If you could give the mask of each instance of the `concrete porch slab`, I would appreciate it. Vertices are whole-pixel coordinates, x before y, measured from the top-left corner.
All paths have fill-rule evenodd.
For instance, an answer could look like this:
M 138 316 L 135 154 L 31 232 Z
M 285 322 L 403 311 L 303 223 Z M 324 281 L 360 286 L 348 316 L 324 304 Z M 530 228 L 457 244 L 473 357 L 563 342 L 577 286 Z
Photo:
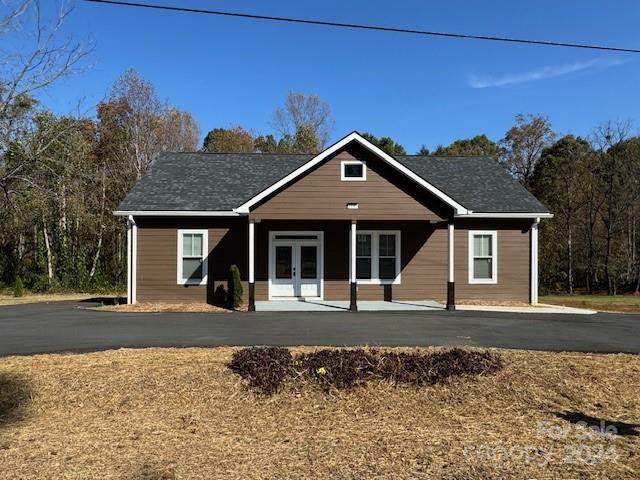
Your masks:
M 256 311 L 262 312 L 273 311 L 322 311 L 327 312 L 348 311 L 349 307 L 349 301 L 306 300 L 286 300 L 284 301 L 255 301 Z M 358 301 L 358 307 L 359 311 L 426 311 L 443 310 L 445 306 L 435 301 L 427 300 L 419 300 L 415 301 L 395 301 L 391 302 L 379 301 Z

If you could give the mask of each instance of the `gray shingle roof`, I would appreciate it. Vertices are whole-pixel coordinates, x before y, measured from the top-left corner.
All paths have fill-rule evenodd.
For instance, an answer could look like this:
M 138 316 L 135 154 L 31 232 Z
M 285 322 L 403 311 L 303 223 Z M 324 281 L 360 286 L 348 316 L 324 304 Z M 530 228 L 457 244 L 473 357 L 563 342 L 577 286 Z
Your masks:
M 249 154 L 163 153 L 156 158 L 148 174 L 139 181 L 119 206 L 118 210 L 126 211 L 143 210 L 178 210 L 217 211 L 230 210 L 237 207 L 308 161 L 313 155 Z
M 311 159 L 312 155 L 266 154 L 249 154 L 163 153 L 156 159 L 148 174 L 139 181 L 119 206 L 119 211 L 137 211 L 141 210 L 162 211 L 219 211 L 230 210 L 239 206 Z M 529 212 L 544 213 L 548 211 L 542 204 L 518 183 L 494 160 L 488 157 L 418 156 L 396 156 L 397 160 L 468 209 L 477 212 L 494 212 L 516 213 Z
M 513 179 L 503 167 L 490 157 L 454 156 L 395 156 L 397 160 L 468 209 L 476 213 L 494 213 L 498 212 L 513 213 L 547 213 L 548 209 L 541 204 L 538 200 L 519 183 Z

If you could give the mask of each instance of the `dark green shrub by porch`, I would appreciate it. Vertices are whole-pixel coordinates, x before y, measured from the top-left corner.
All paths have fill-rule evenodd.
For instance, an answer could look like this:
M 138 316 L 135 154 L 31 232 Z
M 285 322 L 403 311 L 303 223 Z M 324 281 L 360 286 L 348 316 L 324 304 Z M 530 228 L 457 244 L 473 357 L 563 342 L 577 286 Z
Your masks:
M 19 276 L 15 278 L 14 287 L 14 297 L 22 297 L 24 294 L 24 286 L 20 276 Z
M 237 266 L 235 264 L 230 267 L 228 283 L 228 298 L 229 306 L 235 308 L 239 307 L 243 303 L 242 299 L 243 293 L 243 288 L 240 275 L 240 272 Z

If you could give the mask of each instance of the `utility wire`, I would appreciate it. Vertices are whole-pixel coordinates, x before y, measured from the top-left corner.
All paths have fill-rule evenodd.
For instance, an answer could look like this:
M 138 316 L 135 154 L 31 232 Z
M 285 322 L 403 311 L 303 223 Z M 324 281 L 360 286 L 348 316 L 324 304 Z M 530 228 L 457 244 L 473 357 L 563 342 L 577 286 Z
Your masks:
M 201 9 L 163 5 L 114 0 L 82 0 L 86 2 L 170 11 L 203 14 L 259 20 L 315 25 L 343 28 L 379 31 L 463 39 L 467 39 L 549 46 L 632 53 L 640 53 L 640 49 L 617 47 L 598 45 L 536 40 L 506 37 L 432 31 L 362 24 L 345 23 L 297 18 L 272 16 L 233 12 Z

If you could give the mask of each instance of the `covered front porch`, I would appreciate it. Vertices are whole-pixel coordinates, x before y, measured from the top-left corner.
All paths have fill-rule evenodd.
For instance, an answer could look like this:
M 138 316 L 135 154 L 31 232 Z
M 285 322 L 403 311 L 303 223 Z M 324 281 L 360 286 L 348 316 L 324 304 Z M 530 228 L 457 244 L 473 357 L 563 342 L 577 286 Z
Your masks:
M 248 228 L 249 311 L 411 311 L 453 309 L 455 304 L 453 285 L 453 224 L 447 221 L 413 220 L 394 221 L 390 220 L 322 220 L 318 221 L 255 219 L 250 217 Z

